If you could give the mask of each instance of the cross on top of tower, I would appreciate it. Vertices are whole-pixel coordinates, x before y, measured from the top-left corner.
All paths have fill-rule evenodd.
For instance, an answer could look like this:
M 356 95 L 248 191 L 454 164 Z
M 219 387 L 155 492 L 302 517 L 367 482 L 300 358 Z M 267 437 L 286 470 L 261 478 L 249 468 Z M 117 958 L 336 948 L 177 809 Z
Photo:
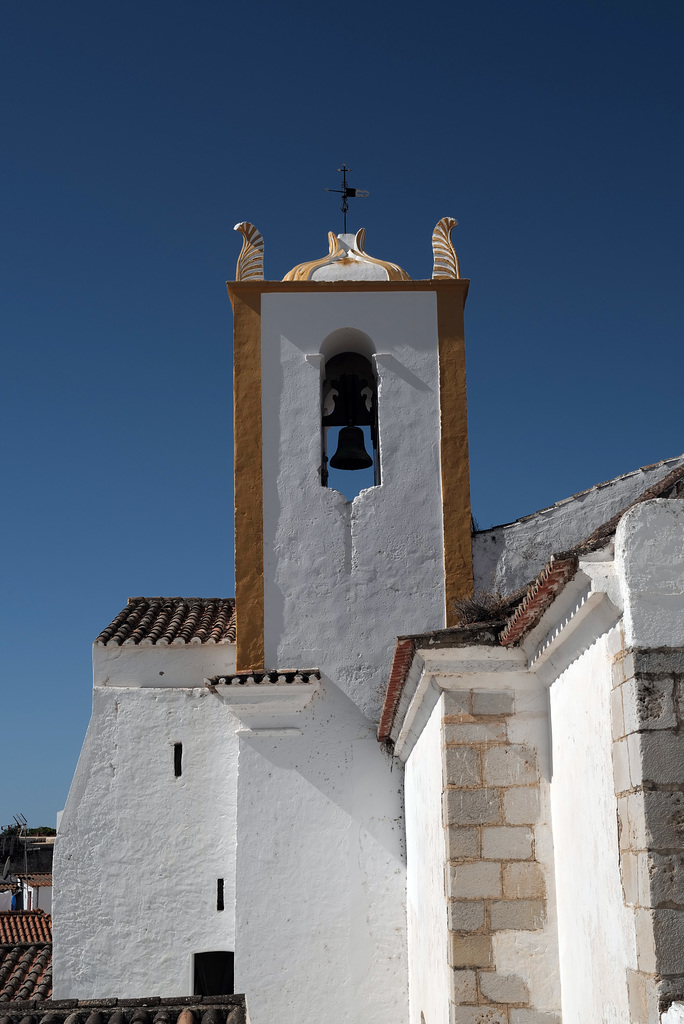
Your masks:
M 342 175 L 342 189 L 324 189 L 329 192 L 334 192 L 342 195 L 341 211 L 343 215 L 344 233 L 347 234 L 347 224 L 348 198 L 364 198 L 369 196 L 368 191 L 356 189 L 347 184 L 347 174 L 351 173 L 351 168 L 349 168 L 343 163 L 342 167 L 337 169 Z

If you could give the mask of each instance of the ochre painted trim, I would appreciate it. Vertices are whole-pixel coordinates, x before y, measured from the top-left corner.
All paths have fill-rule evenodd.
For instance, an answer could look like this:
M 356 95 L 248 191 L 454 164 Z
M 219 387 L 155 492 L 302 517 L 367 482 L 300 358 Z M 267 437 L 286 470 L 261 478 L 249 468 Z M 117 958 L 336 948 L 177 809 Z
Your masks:
M 343 245 L 337 235 L 332 232 L 328 232 L 329 254 L 324 257 L 297 265 L 284 276 L 283 281 L 310 281 L 315 271 L 326 266 L 344 266 L 360 262 L 374 264 L 383 268 L 387 274 L 386 280 L 396 281 L 410 280 L 409 275 L 396 264 L 370 256 L 365 250 L 365 227 L 355 233 L 355 243 L 351 246 Z
M 261 296 L 259 290 L 246 288 L 246 282 L 240 282 L 231 297 L 234 315 L 234 396 L 235 504 L 236 642 L 236 672 L 264 668 L 264 588 L 262 444 L 261 386 Z
M 236 296 L 241 296 L 244 300 L 249 295 L 276 292 L 302 293 L 307 292 L 341 292 L 354 291 L 360 293 L 378 291 L 395 292 L 410 291 L 434 291 L 438 296 L 442 293 L 453 293 L 461 296 L 461 305 L 464 305 L 470 283 L 468 279 L 430 279 L 432 280 L 386 281 L 251 281 L 227 282 L 228 293 L 234 306 Z
M 473 594 L 473 575 L 466 391 L 464 327 L 464 307 L 466 291 L 457 287 L 462 281 L 436 282 L 439 349 L 439 376 L 441 432 L 441 460 L 445 573 L 445 595 L 446 627 L 457 625 L 453 601 Z
M 338 237 L 332 232 L 328 232 L 329 254 L 318 259 L 297 265 L 284 276 L 283 281 L 307 281 L 315 269 L 322 267 L 330 263 L 334 257 L 338 255 L 342 256 L 345 251 Z
M 453 601 L 473 593 L 473 580 L 463 313 L 469 285 L 469 279 L 433 279 L 412 281 L 344 281 L 326 282 L 304 281 L 246 281 L 226 283 L 235 316 L 235 421 L 236 587 L 238 672 L 263 666 L 264 650 L 263 543 L 263 509 L 261 443 L 260 318 L 260 296 L 268 292 L 397 292 L 430 291 L 436 294 L 438 320 L 442 483 L 446 626 L 456 625 Z M 248 615 L 251 621 L 240 629 Z M 238 371 L 238 339 L 240 367 Z

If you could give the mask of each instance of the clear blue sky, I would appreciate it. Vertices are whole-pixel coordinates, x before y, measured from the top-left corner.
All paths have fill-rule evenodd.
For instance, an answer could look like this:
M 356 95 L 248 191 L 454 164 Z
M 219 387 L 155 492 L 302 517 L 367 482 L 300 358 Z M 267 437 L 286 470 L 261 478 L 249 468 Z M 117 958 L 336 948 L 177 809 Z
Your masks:
M 337 197 L 325 194 L 343 160 L 353 168 L 352 183 L 372 194 L 352 207 L 349 229 L 366 226 L 368 251 L 401 264 L 414 278 L 431 276 L 431 228 L 445 214 L 459 218 L 454 240 L 471 287 L 466 313 L 473 510 L 481 527 L 511 520 L 593 484 L 684 450 L 682 423 L 682 56 L 684 9 L 680 1 L 576 0 L 419 4 L 247 4 L 216 0 L 24 1 L 2 7 L 3 400 L 2 771 L 0 825 L 21 811 L 33 825 L 51 823 L 65 800 L 90 711 L 90 642 L 133 594 L 233 595 L 231 313 L 223 282 L 233 276 L 240 239 L 231 229 L 241 219 L 255 222 L 266 238 L 266 277 L 279 278 L 294 264 L 326 252 L 327 230 L 342 230 Z

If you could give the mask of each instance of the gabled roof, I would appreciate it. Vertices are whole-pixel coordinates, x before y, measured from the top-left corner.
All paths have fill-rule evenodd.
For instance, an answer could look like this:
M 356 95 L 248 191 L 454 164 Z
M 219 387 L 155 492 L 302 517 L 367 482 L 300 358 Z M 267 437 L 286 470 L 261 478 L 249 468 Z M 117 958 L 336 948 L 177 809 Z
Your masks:
M 419 635 L 398 637 L 378 730 L 378 739 L 383 742 L 389 738 L 416 650 L 420 647 L 453 647 L 477 645 L 492 645 L 510 646 L 519 642 L 539 621 L 561 591 L 577 572 L 579 559 L 610 544 L 622 516 L 631 508 L 643 502 L 659 498 L 673 498 L 684 499 L 684 458 L 676 460 L 678 464 L 659 480 L 649 486 L 569 550 L 553 555 L 533 580 L 511 596 L 508 617 L 501 621 L 470 623 Z M 650 470 L 668 465 L 660 462 L 657 467 L 645 467 Z
M 575 576 L 580 558 L 607 546 L 613 539 L 622 516 L 630 509 L 646 501 L 661 498 L 684 498 L 684 466 L 679 465 L 656 484 L 647 488 L 634 500 L 591 533 L 572 549 L 554 555 L 538 575 L 528 586 L 524 595 L 512 612 L 500 636 L 500 642 L 506 646 L 516 643 L 540 621 L 545 611 L 564 587 Z
M 234 643 L 236 626 L 234 598 L 133 597 L 129 599 L 126 606 L 96 639 L 95 643 L 102 646 L 192 644 Z
M 612 542 L 620 520 L 628 510 L 646 501 L 661 498 L 684 498 L 684 465 L 679 465 L 659 481 L 646 489 L 571 549 L 554 554 L 535 578 L 524 588 L 519 600 L 514 607 L 500 636 L 500 642 L 504 645 L 511 645 L 523 637 L 541 618 L 543 614 L 566 584 L 576 574 L 579 558 L 605 547 Z
M 682 488 L 684 479 L 684 454 L 603 482 L 513 522 L 476 532 L 473 537 L 473 565 L 476 591 L 494 591 L 511 596 L 528 585 L 554 556 L 587 543 L 597 534 L 609 534 L 626 510 L 637 501 L 653 497 L 675 497 Z

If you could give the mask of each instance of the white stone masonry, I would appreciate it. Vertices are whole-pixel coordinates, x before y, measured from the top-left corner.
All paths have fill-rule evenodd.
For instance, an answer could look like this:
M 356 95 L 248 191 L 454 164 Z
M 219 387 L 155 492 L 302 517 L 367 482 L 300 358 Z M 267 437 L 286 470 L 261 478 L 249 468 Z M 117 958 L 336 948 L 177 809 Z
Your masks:
M 443 711 L 443 817 L 446 841 L 446 890 L 448 910 L 451 1024 L 558 1024 L 556 971 L 555 918 L 548 911 L 549 866 L 548 859 L 550 845 L 537 746 L 524 713 L 539 697 L 528 692 L 519 696 L 522 714 L 516 717 L 516 694 L 512 689 L 445 691 Z
M 684 649 L 626 650 L 617 655 L 613 669 L 612 714 L 614 775 L 619 821 L 620 864 L 624 903 L 633 910 L 637 958 L 636 970 L 627 970 L 631 1024 L 658 1024 L 661 1004 L 684 998 L 684 763 Z

